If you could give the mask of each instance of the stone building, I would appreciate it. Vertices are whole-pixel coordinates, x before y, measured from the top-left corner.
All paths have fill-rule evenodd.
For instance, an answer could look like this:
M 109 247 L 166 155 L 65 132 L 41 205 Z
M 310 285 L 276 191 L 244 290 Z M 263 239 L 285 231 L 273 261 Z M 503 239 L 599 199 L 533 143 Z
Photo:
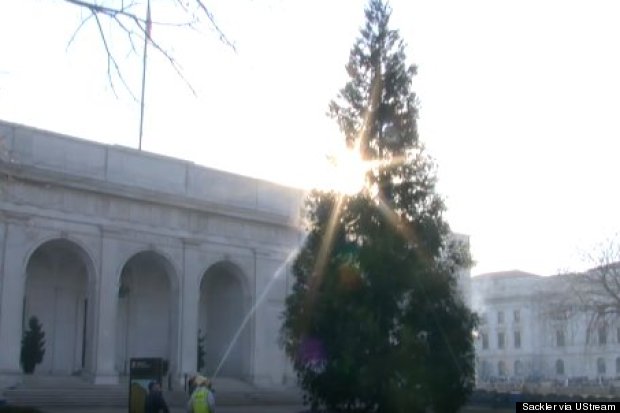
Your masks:
M 45 357 L 34 373 L 40 375 L 79 375 L 95 383 L 115 383 L 128 372 L 128 360 L 133 357 L 160 357 L 168 361 L 170 373 L 177 384 L 197 368 L 197 344 L 199 331 L 205 336 L 206 374 L 213 374 L 226 352 L 230 354 L 219 370 L 219 376 L 234 377 L 262 386 L 280 386 L 293 381 L 293 374 L 277 341 L 283 302 L 291 282 L 290 259 L 302 239 L 299 222 L 303 195 L 301 191 L 196 165 L 192 163 L 117 146 L 104 145 L 0 121 L 0 385 L 7 386 L 22 379 L 19 361 L 21 334 L 30 316 L 37 316 L 46 335 Z
M 550 381 L 566 385 L 571 382 L 590 383 L 607 381 L 620 375 L 620 325 L 615 318 L 602 323 L 594 321 L 592 314 L 582 309 L 575 288 L 582 288 L 583 284 L 575 282 L 576 274 L 566 275 L 544 276 L 518 271 L 508 271 L 481 275 L 472 278 L 472 307 L 482 316 L 476 344 L 477 364 L 477 379 L 480 386 L 494 382 L 510 382 L 514 383 Z

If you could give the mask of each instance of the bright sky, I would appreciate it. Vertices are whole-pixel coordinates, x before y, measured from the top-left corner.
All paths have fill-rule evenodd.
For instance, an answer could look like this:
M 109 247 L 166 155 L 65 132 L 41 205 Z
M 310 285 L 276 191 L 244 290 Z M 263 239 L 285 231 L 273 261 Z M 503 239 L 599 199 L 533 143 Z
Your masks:
M 580 266 L 580 252 L 620 231 L 620 196 L 618 188 L 620 145 L 620 5 L 614 0 L 469 0 L 392 0 L 393 22 L 409 45 L 409 59 L 420 68 L 414 83 L 420 102 L 420 137 L 438 163 L 439 189 L 448 204 L 447 218 L 454 230 L 469 235 L 476 264 L 472 273 L 517 269 L 543 274 Z M 332 121 L 325 116 L 328 104 L 347 80 L 344 65 L 363 18 L 364 0 L 209 0 L 223 31 L 238 45 L 236 54 L 219 43 L 205 25 L 199 33 L 154 26 L 153 37 L 171 48 L 197 92 L 196 98 L 161 57 L 149 52 L 143 149 L 191 160 L 205 165 L 294 185 L 305 185 L 330 179 L 324 156 L 343 142 Z M 5 0 L 0 3 L 0 118 L 106 143 L 138 147 L 139 106 L 116 81 L 118 98 L 112 93 L 107 82 L 105 57 L 94 22 L 87 25 L 67 51 L 67 43 L 80 21 L 80 10 L 59 0 Z M 124 38 L 119 35 L 113 41 L 127 79 L 136 95 L 140 95 L 141 56 L 125 57 Z M 161 18 L 169 1 L 153 0 L 153 19 Z

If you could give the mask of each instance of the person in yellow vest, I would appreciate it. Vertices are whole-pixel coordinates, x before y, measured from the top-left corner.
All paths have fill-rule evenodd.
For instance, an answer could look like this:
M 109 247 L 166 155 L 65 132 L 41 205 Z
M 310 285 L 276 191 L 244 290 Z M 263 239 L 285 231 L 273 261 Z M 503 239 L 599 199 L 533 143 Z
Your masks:
M 215 399 L 210 381 L 204 377 L 199 375 L 193 380 L 196 387 L 191 396 L 189 402 L 188 400 L 187 409 L 188 413 L 215 413 Z

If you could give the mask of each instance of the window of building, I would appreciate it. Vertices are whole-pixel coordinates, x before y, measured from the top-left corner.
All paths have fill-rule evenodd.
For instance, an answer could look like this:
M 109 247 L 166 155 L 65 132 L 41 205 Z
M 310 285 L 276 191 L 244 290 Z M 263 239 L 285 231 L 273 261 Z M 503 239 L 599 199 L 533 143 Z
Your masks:
M 481 374 L 481 378 L 486 379 L 490 377 L 492 372 L 491 371 L 491 365 L 487 360 L 483 360 L 485 361 L 482 361 Z
M 488 334 L 486 333 L 481 333 L 482 343 L 482 348 L 485 350 L 489 348 L 489 343 Z
M 554 302 L 551 306 L 552 310 L 550 314 L 551 319 L 559 321 L 566 320 L 568 319 L 570 310 L 569 309 L 566 305 L 559 304 Z
M 562 347 L 565 346 L 565 335 L 563 330 L 559 329 L 557 330 L 556 331 L 556 344 L 558 347 Z
M 497 336 L 498 344 L 498 348 L 500 349 L 504 349 L 505 347 L 505 337 L 503 332 L 499 332 Z
M 488 320 L 487 313 L 481 313 L 480 316 L 480 325 L 482 326 L 487 324 Z
M 598 328 L 598 341 L 599 345 L 605 345 L 607 342 L 607 330 L 605 326 L 602 326 Z
M 620 343 L 620 327 L 618 327 L 617 330 L 617 343 Z
M 516 348 L 517 349 L 521 347 L 521 336 L 520 331 L 515 331 L 514 334 L 514 348 Z
M 507 375 L 507 371 L 506 366 L 504 361 L 499 361 L 498 364 L 498 375 L 501 377 L 503 377 Z
M 616 375 L 620 375 L 620 357 L 619 357 L 617 358 L 616 359 Z
M 606 372 L 606 367 L 605 360 L 602 358 L 598 358 L 597 361 L 597 374 L 602 375 L 604 375 Z
M 523 365 L 521 361 L 520 360 L 516 360 L 514 363 L 514 372 L 515 376 L 523 376 Z
M 498 311 L 497 316 L 497 320 L 498 324 L 502 324 L 504 321 L 504 312 L 502 311 Z
M 556 375 L 564 375 L 565 373 L 565 369 L 564 362 L 562 359 L 558 359 L 556 362 L 555 367 L 556 371 Z
M 519 323 L 520 321 L 520 310 L 516 309 L 518 310 L 514 310 L 513 315 L 514 321 L 515 323 Z

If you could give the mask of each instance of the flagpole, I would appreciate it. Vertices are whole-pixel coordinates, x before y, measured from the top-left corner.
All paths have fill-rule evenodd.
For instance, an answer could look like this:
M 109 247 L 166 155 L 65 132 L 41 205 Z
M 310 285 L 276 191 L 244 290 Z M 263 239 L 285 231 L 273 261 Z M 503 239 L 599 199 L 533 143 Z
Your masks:
M 143 61 L 142 85 L 141 98 L 141 106 L 140 104 L 141 111 L 140 118 L 139 141 L 139 145 L 138 149 L 141 150 L 142 144 L 143 129 L 144 111 L 145 84 L 148 42 L 150 40 L 151 24 L 150 4 L 150 0 L 147 0 L 147 13 L 145 29 L 145 35 Z

